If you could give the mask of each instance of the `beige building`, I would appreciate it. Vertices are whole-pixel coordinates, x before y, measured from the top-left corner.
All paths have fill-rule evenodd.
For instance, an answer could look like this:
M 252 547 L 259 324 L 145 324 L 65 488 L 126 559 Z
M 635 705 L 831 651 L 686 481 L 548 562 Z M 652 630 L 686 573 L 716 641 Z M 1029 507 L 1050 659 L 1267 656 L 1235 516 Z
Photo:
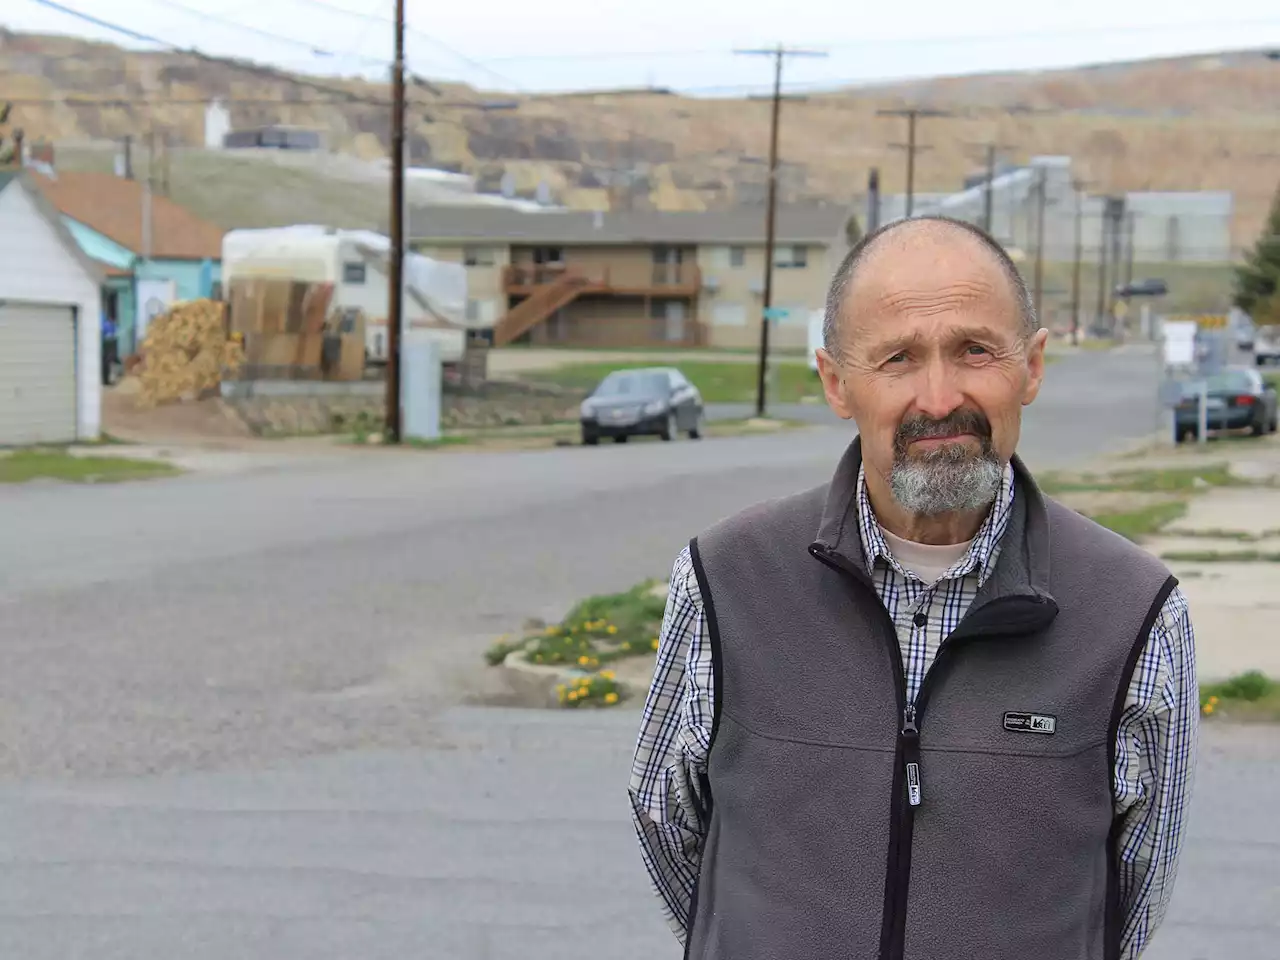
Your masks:
M 754 346 L 758 341 L 763 311 L 765 217 L 762 209 L 702 213 L 662 212 L 593 213 L 570 211 L 523 212 L 499 208 L 416 208 L 409 219 L 408 242 L 414 250 L 443 261 L 464 263 L 468 269 L 468 323 L 476 329 L 491 330 L 495 345 L 519 341 L 547 345 L 586 346 Z M 838 207 L 780 208 L 773 271 L 774 344 L 803 348 L 811 312 L 822 309 L 829 279 L 847 249 L 846 226 L 852 212 Z

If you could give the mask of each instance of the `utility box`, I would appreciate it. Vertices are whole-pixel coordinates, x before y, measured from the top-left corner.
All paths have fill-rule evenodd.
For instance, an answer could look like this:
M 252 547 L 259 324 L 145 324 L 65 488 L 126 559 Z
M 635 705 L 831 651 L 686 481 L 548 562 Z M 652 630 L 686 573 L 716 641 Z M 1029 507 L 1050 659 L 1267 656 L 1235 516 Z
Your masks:
M 401 346 L 401 397 L 402 433 L 404 437 L 420 440 L 434 440 L 440 437 L 440 419 L 442 392 L 441 362 L 439 356 L 439 343 L 424 331 L 407 330 L 404 334 Z

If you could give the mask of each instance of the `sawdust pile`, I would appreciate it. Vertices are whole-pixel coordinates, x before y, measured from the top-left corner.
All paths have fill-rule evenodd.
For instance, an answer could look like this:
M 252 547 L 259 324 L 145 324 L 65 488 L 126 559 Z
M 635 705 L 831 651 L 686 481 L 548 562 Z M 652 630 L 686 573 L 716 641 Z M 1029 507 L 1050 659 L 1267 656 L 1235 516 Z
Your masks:
M 137 399 L 140 406 L 154 406 L 161 403 L 194 399 L 218 387 L 226 373 L 234 372 L 243 362 L 243 345 L 228 336 L 225 303 L 206 299 L 177 303 L 167 312 L 154 318 L 150 323 L 141 349 L 142 361 L 137 371 L 141 387 Z

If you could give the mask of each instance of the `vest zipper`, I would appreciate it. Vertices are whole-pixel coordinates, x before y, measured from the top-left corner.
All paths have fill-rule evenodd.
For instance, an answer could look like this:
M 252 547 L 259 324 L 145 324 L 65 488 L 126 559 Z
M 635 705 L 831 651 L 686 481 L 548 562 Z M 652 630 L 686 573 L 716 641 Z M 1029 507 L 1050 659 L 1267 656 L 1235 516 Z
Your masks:
M 989 616 L 992 609 L 1019 598 L 998 598 L 968 611 L 961 623 L 940 645 L 933 661 L 926 671 L 914 701 L 908 701 L 906 672 L 896 628 L 868 574 L 822 544 L 814 544 L 809 551 L 824 564 L 846 575 L 872 596 L 883 615 L 884 634 L 897 675 L 896 687 L 902 722 L 896 740 L 889 851 L 886 873 L 885 897 L 880 945 L 880 960 L 903 960 L 904 951 L 915 811 L 924 799 L 920 741 L 920 726 L 939 664 L 958 646 L 981 635 L 977 626 L 983 618 L 973 616 L 980 612 Z
M 881 960 L 903 960 L 907 892 L 909 884 L 913 807 L 908 801 L 909 776 L 915 776 L 915 798 L 920 799 L 920 756 L 916 706 L 908 702 L 906 672 L 895 624 L 885 608 L 868 574 L 822 544 L 816 543 L 810 547 L 811 554 L 826 565 L 846 576 L 870 595 L 881 614 L 882 635 L 886 642 L 896 677 L 895 687 L 902 724 L 897 734 L 891 797 L 890 833 L 879 953 Z

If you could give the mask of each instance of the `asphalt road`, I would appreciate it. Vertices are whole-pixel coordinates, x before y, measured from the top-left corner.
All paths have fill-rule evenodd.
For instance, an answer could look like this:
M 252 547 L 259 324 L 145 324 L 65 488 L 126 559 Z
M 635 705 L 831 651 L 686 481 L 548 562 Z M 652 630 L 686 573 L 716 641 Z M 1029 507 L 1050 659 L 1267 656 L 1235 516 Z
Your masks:
M 485 686 L 477 656 L 493 637 L 531 616 L 557 617 L 575 598 L 663 574 L 690 534 L 749 502 L 822 482 L 853 432 L 847 425 L 767 436 L 517 453 L 373 451 L 230 476 L 203 475 L 118 487 L 30 486 L 0 490 L 0 864 L 0 954 L 26 957 L 451 958 L 676 957 L 648 893 L 625 817 L 624 782 L 636 717 L 628 712 L 587 716 L 455 706 L 462 692 Z M 1271 957 L 1277 899 L 1274 859 L 1280 840 L 1265 811 L 1278 795 L 1274 739 L 1216 731 L 1214 762 L 1223 772 L 1200 797 L 1202 849 L 1184 873 L 1183 931 L 1156 960 Z M 1042 397 L 1028 412 L 1022 452 L 1034 469 L 1065 465 L 1149 434 L 1155 427 L 1154 359 L 1138 350 L 1073 357 L 1053 365 Z

